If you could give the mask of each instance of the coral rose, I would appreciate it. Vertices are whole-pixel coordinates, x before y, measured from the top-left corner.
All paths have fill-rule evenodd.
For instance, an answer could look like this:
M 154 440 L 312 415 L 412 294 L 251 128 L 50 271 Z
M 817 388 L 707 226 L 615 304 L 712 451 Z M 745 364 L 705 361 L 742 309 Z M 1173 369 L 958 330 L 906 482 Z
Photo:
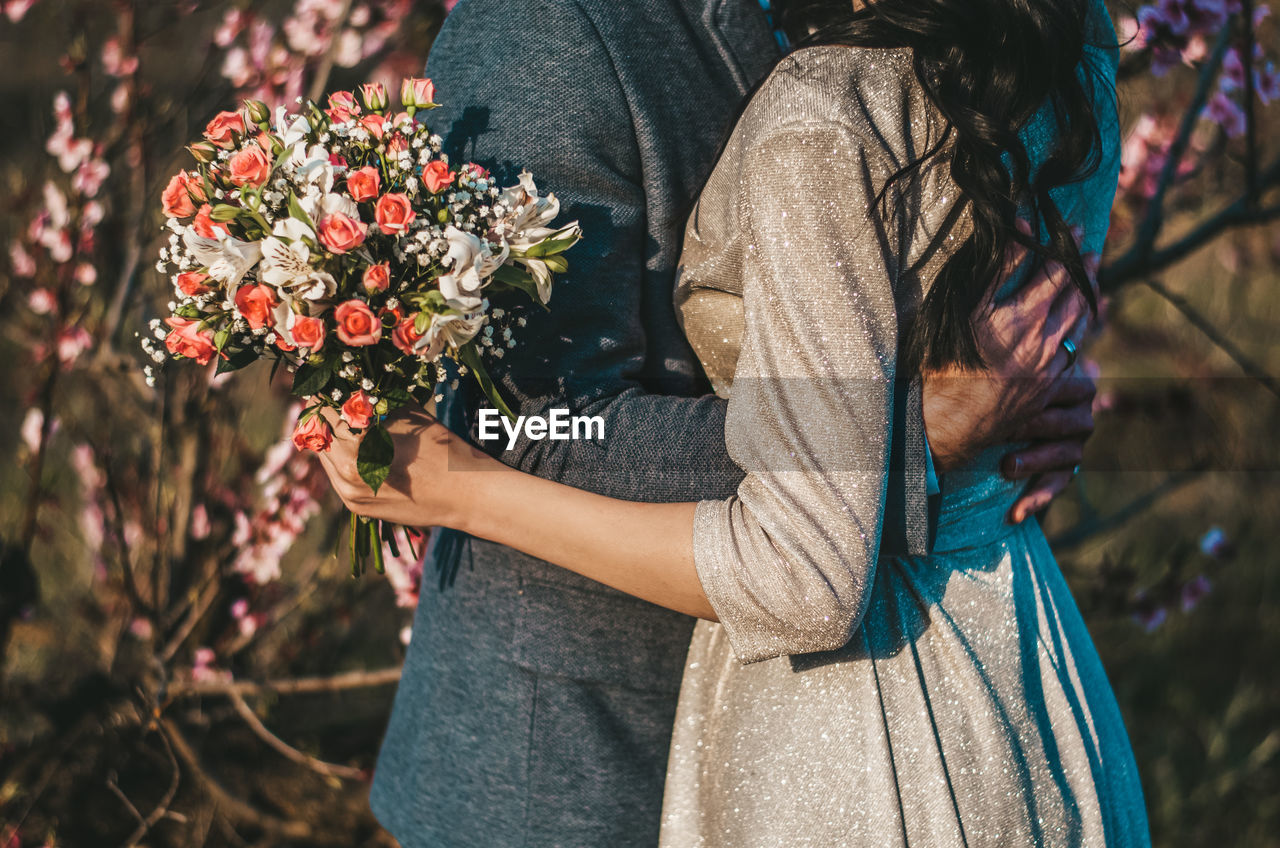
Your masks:
M 350 173 L 347 178 L 347 191 L 353 199 L 359 202 L 370 200 L 376 197 L 380 190 L 380 175 L 378 169 L 372 166 L 365 166 Z
M 446 164 L 439 160 L 433 160 L 422 171 L 422 183 L 432 194 L 437 194 L 450 186 L 453 182 L 455 174 L 451 172 Z
M 234 300 L 237 309 L 253 330 L 274 326 L 273 310 L 280 302 L 272 288 L 265 284 L 241 286 L 237 291 Z
M 362 300 L 353 299 L 340 304 L 335 310 L 334 315 L 337 335 L 342 342 L 351 346 L 365 346 L 375 344 L 381 339 L 382 323 Z
M 361 92 L 366 108 L 376 112 L 386 108 L 387 104 L 387 94 L 385 86 L 380 82 L 374 82 L 361 85 Z
M 313 352 L 321 350 L 324 343 L 326 332 L 325 322 L 320 318 L 304 316 L 294 316 L 291 332 L 294 341 L 297 345 L 309 348 Z
M 185 171 L 181 171 L 170 180 L 162 194 L 162 202 L 164 214 L 168 217 L 181 218 L 193 215 L 196 209 L 192 198 L 204 200 L 204 193 L 198 178 L 191 175 Z
M 225 224 L 213 221 L 211 217 L 211 206 L 206 203 L 201 206 L 192 223 L 192 227 L 197 235 L 207 238 L 216 239 L 230 235 L 230 231 Z
M 210 278 L 208 274 L 196 271 L 191 271 L 178 274 L 175 281 L 177 288 L 184 294 L 190 297 L 196 297 L 213 291 L 212 287 L 205 284 Z
M 335 254 L 343 254 L 354 249 L 364 242 L 367 226 L 363 223 L 352 219 L 343 213 L 336 212 L 321 219 L 319 226 L 319 238 L 322 244 Z
M 340 91 L 330 95 L 328 100 L 329 106 L 325 111 L 333 122 L 346 122 L 361 111 L 351 91 Z
M 425 335 L 416 331 L 415 324 L 416 313 L 397 324 L 392 332 L 392 342 L 395 347 L 407 355 L 412 356 L 419 354 L 414 345 Z
M 380 198 L 375 209 L 375 218 L 379 227 L 384 233 L 399 234 L 407 232 L 410 224 L 415 220 L 416 216 L 409 199 L 404 193 L 387 193 Z
M 369 294 L 386 291 L 389 286 L 389 263 L 380 263 L 367 268 L 364 273 L 362 282 L 365 289 Z
M 383 126 L 386 120 L 383 116 L 375 114 L 369 114 L 360 119 L 359 124 L 375 138 L 380 140 L 384 137 L 385 131 Z
M 255 145 L 244 149 L 234 154 L 228 162 L 228 166 L 231 180 L 237 186 L 250 186 L 257 188 L 266 182 L 270 175 L 271 161 L 261 148 Z
M 165 344 L 170 353 L 192 359 L 201 365 L 208 365 L 216 352 L 211 333 L 200 329 L 200 321 L 174 316 L 165 319 L 171 330 L 165 337 Z
M 333 436 L 330 426 L 320 415 L 316 414 L 299 423 L 292 436 L 293 443 L 298 450 L 309 450 L 317 452 L 325 452 L 329 450 Z
M 341 417 L 353 430 L 367 428 L 377 413 L 367 394 L 361 390 L 356 390 L 341 407 Z
M 245 124 L 243 116 L 237 112 L 224 111 L 219 113 L 208 123 L 204 133 L 205 138 L 217 146 L 228 149 L 234 146 L 236 136 L 245 133 Z
M 406 107 L 425 107 L 434 105 L 435 88 L 431 78 L 405 78 L 402 83 L 401 92 L 401 103 Z

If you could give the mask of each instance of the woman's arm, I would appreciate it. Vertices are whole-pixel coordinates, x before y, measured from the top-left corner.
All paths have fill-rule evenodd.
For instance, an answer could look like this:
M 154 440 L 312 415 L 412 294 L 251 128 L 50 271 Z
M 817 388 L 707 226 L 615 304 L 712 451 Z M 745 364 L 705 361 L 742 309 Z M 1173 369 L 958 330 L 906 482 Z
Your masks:
M 693 519 L 696 503 L 653 504 L 624 501 L 580 490 L 509 468 L 450 432 L 427 413 L 404 410 L 387 423 L 396 448 L 397 465 L 377 496 L 360 479 L 355 467 L 359 440 L 329 412 L 335 438 L 329 452 L 319 455 L 338 493 L 353 512 L 410 526 L 447 526 L 512 547 L 644 600 L 697 617 L 715 620 L 716 616 L 699 581 L 693 560 Z

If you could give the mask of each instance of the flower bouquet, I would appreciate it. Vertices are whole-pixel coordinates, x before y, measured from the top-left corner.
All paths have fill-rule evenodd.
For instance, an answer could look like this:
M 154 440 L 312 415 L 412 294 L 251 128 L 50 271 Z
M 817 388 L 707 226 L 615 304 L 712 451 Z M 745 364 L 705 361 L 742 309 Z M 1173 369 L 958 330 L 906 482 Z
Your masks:
M 452 169 L 437 137 L 415 115 L 436 107 L 431 80 L 407 78 L 401 88 L 401 111 L 391 110 L 381 83 L 330 95 L 326 109 L 307 101 L 296 114 L 248 100 L 240 111 L 218 113 L 190 149 L 197 163 L 174 176 L 161 196 L 169 239 L 160 251 L 158 269 L 171 276 L 174 292 L 167 319 L 154 321 L 144 348 L 154 362 L 188 358 L 226 373 L 265 358 L 293 373 L 292 393 L 305 400 L 292 438 L 299 449 L 327 451 L 333 434 L 320 409 L 329 407 L 361 438 L 357 471 L 375 493 L 387 478 L 394 446 L 381 420 L 402 405 L 427 402 L 448 374 L 442 360 L 452 360 L 460 377 L 472 376 L 495 407 L 514 419 L 484 369 L 485 357 L 500 357 L 515 344 L 512 330 L 525 322 L 516 309 L 491 307 L 490 295 L 510 293 L 520 303 L 548 304 L 555 274 L 568 269 L 563 254 L 582 236 L 576 222 L 553 227 L 560 208 L 554 195 L 541 196 L 528 172 L 512 187 L 499 187 L 487 171 L 471 163 Z M 381 571 L 383 539 L 396 552 L 395 528 L 352 516 L 352 572 L 361 573 L 370 554 Z

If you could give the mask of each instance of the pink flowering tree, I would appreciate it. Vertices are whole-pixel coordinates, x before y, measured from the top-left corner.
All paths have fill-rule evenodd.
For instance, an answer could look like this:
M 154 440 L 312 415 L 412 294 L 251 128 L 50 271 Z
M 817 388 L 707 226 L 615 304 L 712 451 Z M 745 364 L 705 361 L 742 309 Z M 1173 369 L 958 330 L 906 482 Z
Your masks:
M 83 4 L 65 0 L 2 0 L 0 30 L 8 44 L 31 43 L 37 65 L 53 49 L 27 145 L 5 176 L 13 190 L 0 215 L 8 260 L 0 268 L 6 392 L 12 464 L 0 493 L 0 848 L 39 845 L 391 844 L 368 816 L 364 792 L 423 574 L 413 551 L 388 560 L 387 580 L 351 581 L 334 551 L 346 530 L 322 472 L 283 429 L 294 416 L 286 388 L 188 367 L 145 378 L 140 344 L 171 286 L 150 264 L 162 243 L 160 201 L 187 145 L 213 114 L 246 97 L 277 105 L 371 79 L 398 89 L 400 78 L 419 73 L 432 35 L 452 3 L 399 0 L 296 0 L 290 5 L 204 0 Z M 1165 640 L 1181 638 L 1194 610 L 1254 590 L 1243 568 L 1270 533 L 1251 532 L 1242 510 L 1280 506 L 1254 479 L 1199 490 L 1221 470 L 1267 467 L 1265 458 L 1223 454 L 1227 441 L 1268 446 L 1280 417 L 1273 347 L 1256 341 L 1275 333 L 1274 293 L 1280 177 L 1276 24 L 1253 0 L 1163 0 L 1116 16 L 1124 41 L 1120 94 L 1124 129 L 1123 170 L 1102 282 L 1105 320 L 1093 352 L 1103 375 L 1089 469 L 1046 522 L 1092 625 L 1136 653 L 1106 655 L 1140 680 Z M 1266 825 L 1268 813 L 1242 795 L 1148 787 L 1160 844 L 1205 845 L 1218 835 L 1204 824 L 1234 801 Z M 1264 750 L 1215 773 L 1275 778 Z M 1225 410 L 1244 435 L 1227 440 L 1217 420 L 1187 411 L 1207 406 Z M 1158 713 L 1120 685 L 1131 721 Z M 1176 424 L 1157 440 L 1148 425 L 1152 407 Z M 1235 323 L 1242 312 L 1255 322 L 1252 338 Z M 1193 822 L 1184 810 L 1209 797 Z M 1133 731 L 1142 760 L 1142 722 Z
M 3 3 L 5 41 L 41 41 L 41 59 L 58 35 L 63 53 L 43 70 L 50 88 L 25 156 L 6 176 L 16 190 L 0 221 L 8 259 L 0 270 L 4 336 L 12 366 L 4 381 L 19 466 L 5 480 L 0 562 L 0 845 L 237 844 L 244 838 L 322 845 L 390 844 L 369 816 L 363 795 L 417 596 L 424 540 L 386 561 L 387 577 L 354 582 L 334 553 L 342 510 L 313 456 L 298 452 L 282 427 L 294 416 L 287 387 L 215 376 L 213 369 L 175 369 L 148 380 L 139 337 L 149 336 L 167 285 L 151 264 L 163 243 L 161 197 L 183 151 L 212 114 L 250 96 L 275 104 L 372 79 L 392 85 L 419 73 L 443 7 L 406 0 L 304 0 L 270 11 L 231 2 L 112 3 L 91 7 L 73 1 Z M 298 734 L 276 718 L 317 700 L 347 706 L 310 732 Z M 245 774 L 244 765 L 262 758 L 265 767 Z

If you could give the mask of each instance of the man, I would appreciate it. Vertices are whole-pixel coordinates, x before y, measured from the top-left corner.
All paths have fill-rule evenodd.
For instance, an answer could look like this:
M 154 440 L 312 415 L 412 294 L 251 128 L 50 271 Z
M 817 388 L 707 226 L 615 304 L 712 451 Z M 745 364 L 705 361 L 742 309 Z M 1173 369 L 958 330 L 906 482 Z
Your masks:
M 563 220 L 579 219 L 587 238 L 568 255 L 572 270 L 558 281 L 549 313 L 531 314 L 515 349 L 492 374 L 519 414 L 542 414 L 555 407 L 604 418 L 606 438 L 598 441 L 521 440 L 500 458 L 529 472 L 616 497 L 648 501 L 690 501 L 731 496 L 743 475 L 724 450 L 724 402 L 712 395 L 676 322 L 671 299 L 684 222 L 741 101 L 781 55 L 766 13 L 752 0 L 462 0 L 444 26 L 426 66 L 446 106 L 428 117 L 456 161 L 475 160 L 507 180 L 525 166 L 563 201 Z M 457 581 L 444 591 L 424 590 L 370 799 L 377 816 L 406 848 L 481 846 L 651 846 L 656 844 L 667 751 L 692 620 L 611 590 L 545 563 L 482 540 L 468 540 Z M 906 388 L 909 415 L 895 438 L 895 467 L 884 552 L 925 553 L 928 543 L 927 454 L 918 389 Z M 929 437 L 938 456 L 962 455 L 982 446 L 974 421 L 992 417 L 973 400 L 934 392 Z M 1022 470 L 1045 470 L 1044 453 L 1031 453 Z M 1050 418 L 1052 428 L 1083 412 L 1079 407 Z M 1018 332 L 1031 332 L 1044 316 L 1024 316 Z M 1072 442 L 1049 449 L 1072 454 Z

